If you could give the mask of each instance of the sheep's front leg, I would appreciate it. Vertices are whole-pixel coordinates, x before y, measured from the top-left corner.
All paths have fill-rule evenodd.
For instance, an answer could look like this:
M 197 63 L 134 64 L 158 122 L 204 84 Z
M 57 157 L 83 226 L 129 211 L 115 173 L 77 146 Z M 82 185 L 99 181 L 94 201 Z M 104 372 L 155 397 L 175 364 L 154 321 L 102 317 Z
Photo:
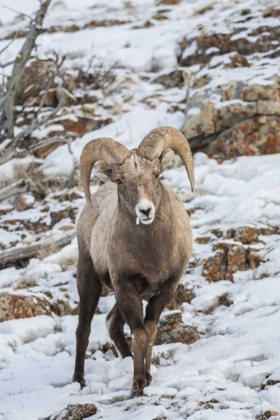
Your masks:
M 91 323 L 101 292 L 101 283 L 94 269 L 90 255 L 80 252 L 77 271 L 77 283 L 80 300 L 79 307 L 79 321 L 76 333 L 76 355 L 75 368 L 73 376 L 73 382 L 79 382 L 82 388 L 86 385 L 84 377 L 84 370 L 85 356 L 91 328 Z
M 121 280 L 114 284 L 114 289 L 118 307 L 120 310 L 124 319 L 130 327 L 132 335 L 132 346 L 134 366 L 134 371 L 132 389 L 132 393 L 136 396 L 142 395 L 143 390 L 147 383 L 145 372 L 145 357 L 147 346 L 147 335 L 144 327 L 142 303 L 141 297 L 133 284 L 133 278 L 124 275 Z
M 145 358 L 146 361 L 145 366 L 145 371 L 146 379 L 148 384 L 152 381 L 152 377 L 150 372 L 152 353 L 153 346 L 157 331 L 157 326 L 160 316 L 162 312 L 165 307 L 173 297 L 178 285 L 178 281 L 168 281 L 161 289 L 160 294 L 150 299 L 147 305 L 146 309 L 146 313 L 144 322 L 144 326 L 147 334 L 147 348 Z

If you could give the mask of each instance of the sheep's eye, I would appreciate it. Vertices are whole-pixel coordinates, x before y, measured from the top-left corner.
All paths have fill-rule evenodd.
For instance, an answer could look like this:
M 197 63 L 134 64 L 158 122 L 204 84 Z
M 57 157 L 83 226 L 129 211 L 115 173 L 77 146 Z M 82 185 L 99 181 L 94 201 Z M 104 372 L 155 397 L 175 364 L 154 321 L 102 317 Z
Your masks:
M 116 178 L 115 183 L 119 184 L 119 185 L 123 183 L 121 179 L 117 179 Z
M 159 178 L 160 174 L 160 172 L 159 172 L 155 174 L 155 178 Z

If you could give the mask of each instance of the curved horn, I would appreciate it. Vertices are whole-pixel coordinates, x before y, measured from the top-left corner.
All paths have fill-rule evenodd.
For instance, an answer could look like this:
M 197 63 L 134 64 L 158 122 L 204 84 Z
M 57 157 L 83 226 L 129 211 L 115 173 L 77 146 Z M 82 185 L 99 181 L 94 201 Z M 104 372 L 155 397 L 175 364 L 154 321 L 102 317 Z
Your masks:
M 115 163 L 121 164 L 125 159 L 131 155 L 131 153 L 125 146 L 114 140 L 110 138 L 96 138 L 98 139 L 92 140 L 85 145 L 82 151 L 80 158 L 80 163 L 81 177 L 84 190 L 87 202 L 92 207 L 91 201 L 90 190 L 90 177 L 93 166 L 97 160 L 103 160 L 110 166 Z
M 178 130 L 174 128 L 170 127 L 160 127 L 153 130 L 143 139 L 138 148 L 137 151 L 138 154 L 148 159 L 159 158 L 164 150 L 167 148 L 170 148 L 176 153 L 180 156 L 186 169 L 191 186 L 193 192 L 194 190 L 195 184 L 193 164 L 193 160 L 191 150 L 188 142 L 184 135 Z

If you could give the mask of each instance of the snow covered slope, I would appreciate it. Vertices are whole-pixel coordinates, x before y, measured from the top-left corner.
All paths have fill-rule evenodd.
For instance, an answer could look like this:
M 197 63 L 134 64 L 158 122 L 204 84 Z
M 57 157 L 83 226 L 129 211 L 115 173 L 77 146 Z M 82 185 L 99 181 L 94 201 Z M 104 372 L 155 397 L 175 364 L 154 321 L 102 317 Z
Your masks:
M 194 252 L 187 272 L 182 281 L 185 288 L 193 293 L 193 299 L 180 305 L 183 324 L 197 328 L 201 339 L 192 344 L 174 343 L 154 346 L 152 374 L 154 379 L 141 398 L 131 399 L 132 362 L 130 358 L 121 360 L 114 355 L 105 326 L 105 317 L 115 301 L 112 295 L 102 297 L 93 321 L 86 363 L 86 386 L 81 392 L 77 383 L 71 383 L 74 363 L 78 297 L 75 282 L 77 254 L 76 238 L 63 249 L 44 252 L 24 264 L 6 267 L 0 273 L 0 293 L 4 302 L 4 295 L 31 297 L 36 308 L 42 302 L 52 315 L 42 311 L 32 318 L 10 319 L 0 323 L 0 420 L 42 420 L 65 408 L 69 403 L 94 403 L 99 411 L 91 419 L 140 420 L 166 419 L 215 420 L 231 420 L 280 418 L 280 310 L 280 154 L 261 156 L 243 156 L 220 164 L 200 152 L 194 156 L 197 191 L 192 195 L 184 168 L 176 165 L 163 173 L 163 179 L 178 191 L 190 215 L 194 234 Z M 94 112 L 104 119 L 111 118 L 112 122 L 104 127 L 77 137 L 72 143 L 72 155 L 66 145 L 57 148 L 44 159 L 35 159 L 47 178 L 58 180 L 69 175 L 85 143 L 96 136 L 110 136 L 133 149 L 153 127 L 164 125 L 182 128 L 185 120 L 185 85 L 166 88 L 161 84 L 152 82 L 156 77 L 177 69 L 177 44 L 198 25 L 216 21 L 218 14 L 248 8 L 267 8 L 269 1 L 182 1 L 172 5 L 158 5 L 152 0 L 110 1 L 64 0 L 53 2 L 46 20 L 47 32 L 39 37 L 38 55 L 45 58 L 51 48 L 70 55 L 65 64 L 74 70 L 77 65 L 86 67 L 92 55 L 107 68 L 118 62 L 118 66 L 113 70 L 116 79 L 110 90 L 93 90 L 98 99 L 93 106 Z M 22 209 L 13 197 L 0 203 L 0 245 L 2 250 L 32 244 L 47 237 L 55 237 L 73 229 L 75 216 L 84 203 L 82 188 L 77 185 L 69 191 L 57 181 L 58 187 L 41 200 L 29 193 L 24 196 L 28 203 Z M 1 39 L 16 30 L 25 30 L 28 20 L 11 21 L 10 12 L 4 11 L 1 19 L 4 24 L 0 29 Z M 30 159 L 4 164 L 0 169 L 0 179 L 17 176 L 17 164 L 29 168 Z M 11 1 L 9 6 L 30 14 L 36 7 L 36 2 L 29 0 L 25 2 Z M 23 39 L 18 39 L 2 54 L 4 62 L 17 53 Z M 76 104 L 65 111 L 75 119 L 83 107 Z M 73 23 L 79 27 L 73 32 L 66 31 Z M 10 41 L 1 40 L 0 50 Z M 37 132 L 38 139 L 46 133 Z M 99 186 L 94 180 L 92 190 Z

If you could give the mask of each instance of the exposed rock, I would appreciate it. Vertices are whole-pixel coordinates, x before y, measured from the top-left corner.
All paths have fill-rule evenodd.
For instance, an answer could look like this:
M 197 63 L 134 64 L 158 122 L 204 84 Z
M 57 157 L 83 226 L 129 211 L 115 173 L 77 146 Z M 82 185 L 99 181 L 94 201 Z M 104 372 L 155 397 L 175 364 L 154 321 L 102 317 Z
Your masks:
M 236 83 L 232 82 L 234 83 L 229 83 L 221 86 L 221 101 L 224 102 L 229 101 L 233 99 L 234 99 L 234 94 L 236 87 Z
M 164 5 L 175 5 L 180 4 L 182 0 L 157 0 L 156 3 L 157 6 Z
M 192 87 L 194 89 L 199 89 L 203 87 L 208 84 L 211 80 L 211 78 L 207 75 L 203 75 L 203 76 L 195 78 L 193 82 Z
M 52 311 L 57 315 L 59 316 L 72 315 L 76 315 L 78 312 L 78 307 L 74 308 L 75 309 L 72 308 L 67 300 L 63 300 L 59 299 L 58 300 L 54 302 L 51 306 Z
M 198 333 L 196 328 L 192 326 L 188 326 L 182 323 L 182 316 L 180 311 L 174 311 L 161 318 L 160 320 L 156 337 L 155 341 L 155 345 L 167 344 L 170 343 L 179 342 L 187 344 L 191 344 L 196 341 L 200 339 L 199 333 Z
M 208 102 L 204 109 L 197 115 L 193 115 L 187 120 L 183 130 L 189 140 L 194 137 L 200 136 L 205 136 L 210 135 L 215 133 L 215 115 L 214 117 L 215 106 L 212 102 Z
M 229 249 L 229 250 L 227 254 L 227 265 L 226 280 L 232 280 L 233 278 L 233 274 L 237 272 L 238 271 L 244 271 L 246 268 L 246 249 L 241 246 L 234 246 Z
M 229 294 L 228 293 L 224 293 L 226 294 L 221 295 L 218 300 L 218 306 L 224 306 L 228 307 L 232 305 L 233 302 L 232 301 Z
M 244 67 L 250 67 L 251 65 L 247 58 L 240 54 L 234 54 L 230 56 L 230 64 L 228 64 L 225 66 L 229 68 Z
M 275 6 L 270 6 L 266 8 L 263 14 L 263 17 L 280 17 L 280 8 Z
M 201 244 L 205 244 L 209 243 L 213 241 L 213 240 L 214 239 L 209 236 L 205 236 L 203 237 L 197 237 L 195 240 L 196 243 Z
M 247 86 L 242 90 L 241 99 L 244 101 L 248 102 L 261 100 L 266 101 L 264 100 L 273 101 L 278 101 L 279 97 L 278 87 L 276 83 L 271 85 L 265 86 L 254 84 Z
M 17 103 L 24 103 L 27 99 L 36 97 L 37 98 L 40 92 L 45 89 L 48 83 L 48 77 L 55 68 L 55 63 L 50 60 L 35 60 L 30 62 L 25 68 L 17 90 L 16 99 Z
M 242 155 L 257 155 L 279 153 L 280 151 L 280 116 L 257 116 L 251 119 L 248 119 L 240 123 L 218 135 L 215 140 L 212 141 L 207 149 L 210 155 L 222 159 L 225 157 L 232 158 Z
M 222 131 L 235 125 L 242 121 L 252 117 L 257 114 L 257 103 L 236 103 L 234 102 L 230 104 L 225 105 L 220 108 L 216 109 L 214 113 L 215 123 L 215 131 L 218 132 Z
M 67 118 L 63 117 L 52 120 L 51 124 L 61 124 L 66 132 L 72 132 L 79 136 L 92 131 L 96 130 L 105 126 L 113 122 L 112 118 L 102 119 L 97 119 L 89 117 L 81 116 L 76 116 L 73 118 Z
M 280 30 L 279 26 L 262 26 L 247 32 L 246 24 L 242 27 L 236 27 L 227 33 L 219 33 L 215 31 L 209 32 L 203 28 L 200 33 L 195 39 L 196 45 L 195 50 L 191 49 L 192 53 L 188 54 L 184 53 L 185 50 L 190 48 L 194 41 L 194 38 L 190 37 L 184 38 L 180 45 L 182 52 L 179 62 L 181 66 L 190 66 L 197 63 L 206 64 L 210 61 L 213 56 L 231 53 L 232 52 L 237 53 L 242 56 L 251 55 L 251 54 L 270 51 L 273 47 L 273 41 L 278 41 Z M 249 38 L 251 36 L 255 36 L 256 38 L 255 42 L 251 42 Z M 242 36 L 243 30 L 244 32 L 244 36 Z
M 13 31 L 11 32 L 2 39 L 8 40 L 9 39 L 21 38 L 25 38 L 29 32 L 29 28 L 27 29 L 22 29 L 17 31 Z
M 181 70 L 176 70 L 169 73 L 158 76 L 154 79 L 152 81 L 153 83 L 157 83 L 161 84 L 166 88 L 168 89 L 176 87 L 183 87 L 185 82 L 184 72 Z
M 63 115 L 52 120 L 45 125 L 50 129 L 47 132 L 46 137 L 40 139 L 40 141 L 46 140 L 52 137 L 63 137 L 67 132 L 69 139 L 71 134 L 74 138 L 84 135 L 85 133 L 93 131 L 103 127 L 113 122 L 112 118 L 100 119 L 87 116 L 77 115 L 70 114 L 69 116 Z M 41 147 L 34 152 L 35 156 L 40 158 L 44 158 L 57 148 L 66 143 L 58 141 L 53 143 L 48 144 L 43 147 Z M 32 139 L 34 145 L 36 143 L 37 139 Z
M 33 96 L 28 96 L 24 103 L 24 107 L 39 106 L 44 98 L 43 106 L 52 107 L 56 107 L 62 98 L 66 106 L 67 105 L 71 105 L 77 102 L 76 98 L 66 89 L 61 87 L 50 89 L 45 93 L 45 90 L 41 91 L 38 95 L 35 95 L 36 91 L 31 89 L 27 93 Z
M 0 294 L 0 322 L 1 322 L 13 319 L 28 318 L 43 315 L 51 316 L 51 310 L 49 302 L 45 299 L 40 298 L 33 296 L 29 296 L 13 294 L 6 292 Z
M 78 211 L 77 208 L 71 206 L 69 202 L 69 206 L 68 206 L 65 208 L 55 211 L 51 211 L 50 214 L 51 222 L 50 226 L 52 227 L 57 223 L 61 221 L 62 219 L 71 218 L 72 222 L 75 223 L 75 218 L 77 214 Z
M 224 242 L 218 242 L 213 247 L 214 255 L 206 259 L 203 266 L 203 275 L 205 275 L 208 281 L 213 282 L 224 280 L 233 280 L 234 274 L 238 271 L 243 271 L 257 268 L 262 261 L 261 257 L 256 250 L 249 248 Z M 246 235 L 243 230 L 239 230 L 239 233 L 244 240 L 249 240 L 255 238 L 253 233 L 251 237 Z M 244 236 L 241 235 L 243 231 Z
M 179 284 L 179 285 L 176 292 L 174 297 L 173 298 L 166 307 L 167 309 L 172 310 L 178 309 L 184 302 L 190 303 L 195 296 L 192 290 L 191 289 L 187 289 L 185 285 L 181 284 Z
M 238 228 L 237 228 L 235 232 L 235 240 L 240 242 L 244 244 L 249 244 L 258 242 L 259 237 L 258 236 L 258 232 L 254 228 L 247 226 L 243 226 Z
M 57 142 L 49 144 L 36 150 L 35 149 L 34 155 L 39 158 L 42 159 L 43 159 L 46 157 L 53 151 L 60 146 L 64 145 L 66 143 L 58 141 Z M 63 133 L 64 132 L 59 132 L 58 135 L 62 135 Z
M 70 404 L 58 414 L 55 414 L 49 417 L 44 419 L 45 420 L 82 420 L 86 418 L 90 417 L 96 414 L 97 412 L 97 407 L 93 404 L 90 403 L 86 404 Z
M 26 107 L 39 106 L 41 102 L 43 97 L 44 97 L 44 106 L 49 107 L 56 107 L 58 103 L 58 100 L 56 94 L 56 89 L 52 88 L 54 89 L 49 89 L 49 90 L 45 95 L 45 91 L 43 91 L 37 95 L 37 90 L 33 89 L 30 90 L 25 93 L 27 94 L 23 94 L 24 102 L 24 106 Z
M 93 20 L 84 25 L 83 29 L 99 27 L 103 27 L 103 26 L 107 27 L 112 26 L 124 25 L 130 23 L 132 23 L 128 20 L 110 19 L 107 19 L 103 20 Z
M 88 116 L 76 115 L 71 114 L 70 116 L 64 115 L 56 118 L 50 121 L 46 126 L 51 129 L 53 125 L 54 126 L 53 130 L 50 130 L 46 138 L 50 137 L 54 135 L 61 135 L 65 132 L 70 132 L 78 136 L 85 134 L 85 133 L 93 131 L 103 127 L 113 122 L 111 118 L 104 119 L 100 119 L 94 118 Z
M 31 194 L 22 194 L 15 198 L 14 206 L 17 211 L 23 211 L 29 209 L 33 207 L 36 201 L 34 196 Z
M 210 282 L 214 282 L 222 280 L 224 276 L 223 272 L 225 271 L 224 265 L 225 267 L 224 254 L 221 252 L 217 252 L 217 253 L 206 260 L 203 267 L 203 273 L 207 278 Z
M 61 32 L 70 33 L 75 32 L 80 30 L 80 27 L 78 25 L 74 24 L 70 25 L 58 26 L 52 26 L 48 29 L 48 33 L 52 33 Z
M 273 410 L 267 410 L 267 411 L 261 414 L 256 416 L 256 420 L 266 420 L 272 417 L 279 416 L 279 413 Z
M 259 14 L 253 14 L 249 11 L 240 10 L 233 13 L 230 20 L 225 23 L 227 29 L 220 32 L 218 22 L 206 23 L 206 27 L 198 28 L 185 37 L 181 43 L 181 53 L 178 64 L 188 66 L 200 63 L 201 69 L 194 76 L 188 92 L 187 112 L 183 131 L 189 141 L 193 151 L 200 150 L 220 161 L 242 155 L 258 155 L 276 153 L 280 153 L 280 81 L 278 69 L 277 58 L 280 54 L 279 41 L 280 28 L 277 23 L 279 8 L 268 8 L 262 18 L 263 9 L 259 8 Z M 244 70 L 244 77 L 241 77 L 242 67 L 251 67 L 250 73 Z M 260 24 L 260 20 L 264 21 L 269 18 L 268 24 Z M 251 20 L 248 28 L 247 20 Z

